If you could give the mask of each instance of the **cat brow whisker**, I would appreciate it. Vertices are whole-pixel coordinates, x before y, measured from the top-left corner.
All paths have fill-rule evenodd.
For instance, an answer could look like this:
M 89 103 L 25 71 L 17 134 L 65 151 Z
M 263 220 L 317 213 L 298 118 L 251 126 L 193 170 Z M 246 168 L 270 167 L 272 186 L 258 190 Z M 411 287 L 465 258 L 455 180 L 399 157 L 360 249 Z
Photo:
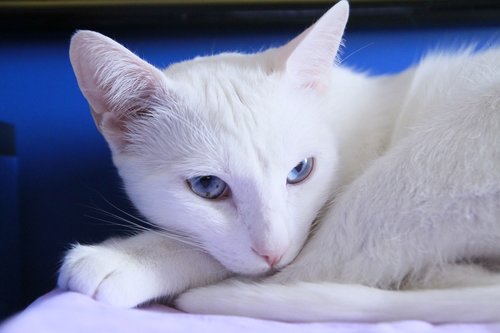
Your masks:
M 340 58 L 338 62 L 339 65 L 343 64 L 343 62 L 350 58 L 352 56 L 356 54 L 361 51 L 362 51 L 371 46 L 374 45 L 374 42 L 371 42 L 355 50 L 349 54 L 344 57 Z

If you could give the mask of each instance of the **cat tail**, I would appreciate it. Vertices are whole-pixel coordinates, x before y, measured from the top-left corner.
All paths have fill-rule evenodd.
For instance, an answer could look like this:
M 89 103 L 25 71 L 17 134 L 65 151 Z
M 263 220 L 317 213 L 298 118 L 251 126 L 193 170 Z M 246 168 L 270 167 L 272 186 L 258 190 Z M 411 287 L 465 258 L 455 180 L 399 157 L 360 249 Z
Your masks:
M 179 296 L 175 306 L 185 311 L 195 313 L 234 315 L 293 322 L 336 321 L 374 322 L 404 320 L 421 320 L 433 323 L 460 322 L 487 322 L 500 321 L 500 285 L 460 288 L 398 291 L 379 289 L 358 285 L 301 282 L 288 285 L 274 284 L 254 284 L 231 280 L 220 284 L 191 290 Z

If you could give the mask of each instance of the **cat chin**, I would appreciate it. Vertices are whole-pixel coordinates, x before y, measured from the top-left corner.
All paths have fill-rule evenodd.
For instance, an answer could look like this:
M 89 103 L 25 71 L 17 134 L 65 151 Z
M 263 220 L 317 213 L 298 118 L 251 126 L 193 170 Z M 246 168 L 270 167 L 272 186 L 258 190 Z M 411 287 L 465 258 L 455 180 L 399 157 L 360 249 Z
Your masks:
M 221 260 L 217 260 L 230 271 L 238 275 L 246 277 L 264 277 L 269 275 L 273 270 L 269 265 L 259 258 L 256 260 L 251 260 L 254 263 L 250 263 L 250 260 L 243 262 L 237 263 L 231 262 L 227 263 Z

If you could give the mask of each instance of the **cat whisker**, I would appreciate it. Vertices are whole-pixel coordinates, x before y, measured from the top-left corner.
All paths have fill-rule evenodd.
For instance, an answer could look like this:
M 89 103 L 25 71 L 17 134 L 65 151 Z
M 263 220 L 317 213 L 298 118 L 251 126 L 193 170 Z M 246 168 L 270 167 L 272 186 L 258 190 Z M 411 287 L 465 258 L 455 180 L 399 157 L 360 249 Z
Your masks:
M 121 216 L 110 212 L 103 209 L 98 209 L 99 212 L 103 214 L 107 215 L 111 217 L 120 219 L 124 222 L 136 225 L 137 226 L 141 224 L 143 224 L 147 226 L 147 227 L 144 227 L 144 230 L 151 230 L 147 228 L 155 229 L 159 227 L 155 224 L 148 221 L 149 220 L 142 219 L 132 214 L 125 211 L 125 210 L 121 209 L 115 205 L 104 198 L 104 201 L 114 209 L 118 211 L 120 213 L 125 215 L 126 217 Z M 135 220 L 136 222 L 132 221 Z
M 127 218 L 110 212 L 105 210 L 101 208 L 91 207 L 88 208 L 92 209 L 95 213 L 100 214 L 125 223 L 125 224 L 120 223 L 116 224 L 116 221 L 104 220 L 106 222 L 110 222 L 115 224 L 121 226 L 133 227 L 139 230 L 143 231 L 147 230 L 148 231 L 152 231 L 150 227 L 154 227 L 154 226 L 148 223 L 144 223 L 147 221 L 144 221 L 138 220 L 147 226 L 142 225 Z M 94 218 L 93 216 L 89 216 L 89 217 Z
M 89 207 L 98 213 L 116 220 L 113 221 L 93 216 L 88 216 L 91 218 L 108 223 L 111 223 L 120 226 L 126 227 L 135 231 L 140 232 L 144 231 L 153 232 L 158 235 L 164 237 L 174 240 L 193 247 L 200 251 L 207 253 L 207 252 L 203 245 L 189 236 L 153 223 L 129 213 L 118 207 L 105 198 L 103 199 L 107 204 L 120 213 L 125 215 L 126 217 L 115 214 L 101 208 L 93 207 Z M 121 223 L 116 223 L 117 220 Z
M 155 231 L 139 225 L 130 224 L 130 221 L 113 214 L 105 211 L 101 211 L 101 213 L 106 213 L 106 214 L 126 223 L 122 223 L 90 215 L 85 215 L 85 216 L 95 220 L 122 227 L 126 227 L 130 229 L 135 233 L 129 233 L 128 236 L 134 236 L 136 232 L 140 232 L 144 231 L 153 232 L 158 235 L 169 238 L 173 238 L 171 234 L 160 231 Z M 171 251 L 171 253 L 186 253 L 194 251 L 201 251 L 206 253 L 206 250 L 201 249 L 199 245 L 193 245 L 191 241 L 189 244 L 192 248 L 188 248 L 180 250 Z M 185 243 L 185 241 L 175 238 L 175 240 Z
M 129 213 L 122 209 L 117 206 L 105 198 L 102 199 L 110 206 L 114 209 L 123 214 L 133 219 L 143 223 L 147 223 L 147 221 L 136 216 L 130 213 Z
M 123 223 L 120 223 L 112 220 L 101 218 L 99 217 L 86 214 L 85 217 L 87 217 L 93 220 L 106 223 L 107 224 L 120 227 L 126 227 L 128 230 L 125 231 L 127 235 L 132 236 L 139 232 L 145 231 L 146 229 L 139 228 L 136 226 L 131 225 Z

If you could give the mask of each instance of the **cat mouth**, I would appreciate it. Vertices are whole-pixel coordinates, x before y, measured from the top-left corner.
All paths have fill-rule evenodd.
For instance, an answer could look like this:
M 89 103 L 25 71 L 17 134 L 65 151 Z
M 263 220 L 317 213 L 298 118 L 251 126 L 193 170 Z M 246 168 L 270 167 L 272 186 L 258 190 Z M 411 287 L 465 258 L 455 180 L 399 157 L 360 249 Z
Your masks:
M 242 276 L 247 278 L 256 279 L 265 279 L 274 275 L 278 273 L 287 266 L 289 265 L 287 264 L 279 267 L 272 267 L 267 270 L 263 272 L 252 274 L 243 274 Z

